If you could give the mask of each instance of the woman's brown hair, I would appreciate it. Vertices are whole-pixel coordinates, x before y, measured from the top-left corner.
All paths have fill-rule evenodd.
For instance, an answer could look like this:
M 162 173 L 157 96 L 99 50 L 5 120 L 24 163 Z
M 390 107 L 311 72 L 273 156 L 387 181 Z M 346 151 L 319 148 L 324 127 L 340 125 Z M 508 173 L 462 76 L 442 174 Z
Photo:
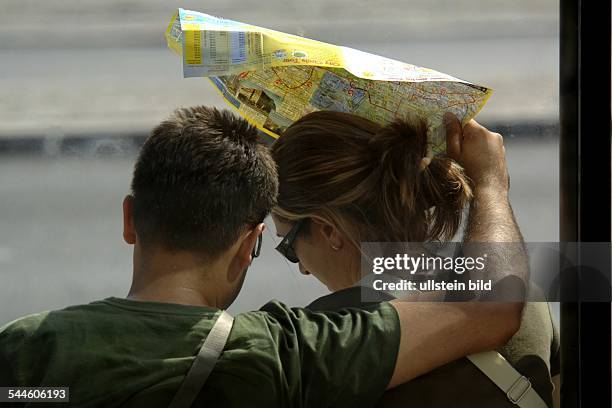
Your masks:
M 359 242 L 417 242 L 451 239 L 461 224 L 462 212 L 472 195 L 468 179 L 460 166 L 450 158 L 435 156 L 428 165 L 423 159 L 428 153 L 427 124 L 422 120 L 397 120 L 386 126 L 381 126 L 367 119 L 346 113 L 321 111 L 308 114 L 290 126 L 272 147 L 272 155 L 277 164 L 279 179 L 279 192 L 277 204 L 271 213 L 290 222 L 309 217 L 318 217 L 330 222 L 346 234 L 357 246 Z

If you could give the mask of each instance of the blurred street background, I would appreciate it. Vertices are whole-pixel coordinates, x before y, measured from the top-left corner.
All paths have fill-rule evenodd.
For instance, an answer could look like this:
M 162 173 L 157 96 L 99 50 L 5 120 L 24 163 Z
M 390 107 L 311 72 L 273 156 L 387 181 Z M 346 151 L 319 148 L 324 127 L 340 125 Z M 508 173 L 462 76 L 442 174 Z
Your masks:
M 298 1 L 212 0 L 202 1 L 136 0 L 3 0 L 0 6 L 0 325 L 25 314 L 127 293 L 131 276 L 131 247 L 122 241 L 121 199 L 127 194 L 135 155 L 148 131 L 177 107 L 201 104 L 226 107 L 206 79 L 183 79 L 180 59 L 166 48 L 163 33 L 176 8 L 181 7 L 354 48 L 441 71 L 464 80 L 493 88 L 495 93 L 476 120 L 504 135 L 512 184 L 511 200 L 526 241 L 558 241 L 558 3 L 553 0 L 464 0 Z M 298 307 L 327 292 L 313 277 L 304 277 L 273 250 L 278 240 L 270 221 L 260 258 L 254 260 L 242 293 L 232 307 L 232 313 L 254 309 L 273 297 Z

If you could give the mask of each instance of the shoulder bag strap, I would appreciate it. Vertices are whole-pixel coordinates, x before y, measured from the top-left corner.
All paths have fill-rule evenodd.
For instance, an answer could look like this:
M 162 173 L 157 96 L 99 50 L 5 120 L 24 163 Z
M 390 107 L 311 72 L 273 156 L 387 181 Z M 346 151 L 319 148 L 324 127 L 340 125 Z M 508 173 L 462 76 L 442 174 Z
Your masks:
M 179 389 L 170 404 L 168 408 L 183 408 L 190 407 L 213 369 L 221 354 L 224 348 L 233 325 L 233 317 L 225 311 L 222 311 L 200 349 L 190 369 L 186 375 Z
M 502 356 L 497 352 L 493 351 L 489 351 L 466 356 L 469 360 L 505 393 L 510 402 L 521 408 L 547 408 L 547 405 L 532 387 L 529 379 L 522 375 Z

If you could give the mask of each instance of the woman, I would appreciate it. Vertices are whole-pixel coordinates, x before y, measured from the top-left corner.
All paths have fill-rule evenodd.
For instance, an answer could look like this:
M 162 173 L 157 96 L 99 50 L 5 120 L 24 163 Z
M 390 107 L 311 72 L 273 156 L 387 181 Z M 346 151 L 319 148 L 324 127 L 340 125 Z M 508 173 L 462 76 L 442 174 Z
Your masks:
M 314 275 L 334 293 L 314 301 L 309 307 L 316 310 L 362 306 L 362 282 L 360 242 L 425 242 L 450 240 L 460 228 L 462 212 L 471 199 L 470 182 L 459 165 L 449 158 L 438 156 L 430 158 L 428 154 L 427 127 L 423 121 L 414 124 L 399 120 L 384 128 L 364 118 L 337 112 L 314 112 L 294 123 L 271 148 L 278 167 L 280 186 L 277 206 L 273 210 L 273 218 L 280 236 L 284 237 L 278 248 L 291 262 L 298 262 L 301 273 Z M 426 407 L 515 407 L 508 397 L 468 359 L 464 358 L 433 371 L 387 393 L 380 403 L 384 406 L 406 406 L 410 403 Z M 500 352 L 518 371 L 529 379 L 533 388 L 548 405 L 552 406 L 551 372 L 558 374 L 558 345 L 557 336 L 547 303 L 526 303 L 521 329 Z M 389 292 L 375 292 L 375 300 L 382 301 L 394 298 Z

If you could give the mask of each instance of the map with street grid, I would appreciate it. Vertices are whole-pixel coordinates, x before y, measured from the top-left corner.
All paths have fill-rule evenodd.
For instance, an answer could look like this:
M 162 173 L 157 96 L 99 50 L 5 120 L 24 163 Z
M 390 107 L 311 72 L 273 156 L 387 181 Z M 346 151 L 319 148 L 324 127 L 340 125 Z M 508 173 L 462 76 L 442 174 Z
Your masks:
M 352 49 L 191 11 L 179 9 L 168 26 L 166 37 L 170 48 L 183 57 L 184 77 L 208 77 L 227 102 L 262 132 L 277 139 L 287 127 L 305 114 L 320 110 L 327 110 L 351 113 L 384 125 L 399 117 L 417 117 L 425 119 L 429 125 L 430 142 L 433 153 L 445 151 L 445 144 L 442 123 L 444 112 L 452 112 L 465 124 L 481 110 L 492 93 L 492 89 L 470 83 L 433 70 Z

